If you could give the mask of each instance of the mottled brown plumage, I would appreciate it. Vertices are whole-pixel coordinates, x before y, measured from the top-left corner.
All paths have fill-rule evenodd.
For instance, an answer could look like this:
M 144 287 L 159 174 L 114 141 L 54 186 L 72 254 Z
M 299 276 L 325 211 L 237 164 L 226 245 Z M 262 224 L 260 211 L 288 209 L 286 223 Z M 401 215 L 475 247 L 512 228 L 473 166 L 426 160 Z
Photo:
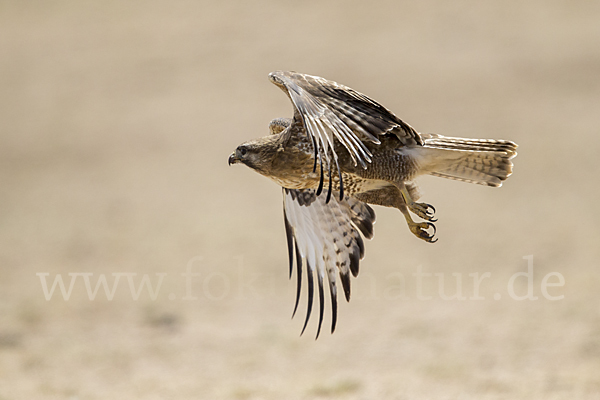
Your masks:
M 270 80 L 286 93 L 294 105 L 294 119 L 278 118 L 269 123 L 270 135 L 241 144 L 229 158 L 229 163 L 243 163 L 284 187 L 284 209 L 290 259 L 290 274 L 295 257 L 298 270 L 298 288 L 296 306 L 300 295 L 301 271 L 304 259 L 307 267 L 309 302 L 305 327 L 311 312 L 313 289 L 312 275 L 316 268 L 320 302 L 319 333 L 323 316 L 323 280 L 327 274 L 333 310 L 332 333 L 335 328 L 336 314 L 336 268 L 339 273 L 347 300 L 350 296 L 349 272 L 356 276 L 358 272 L 358 261 L 364 256 L 364 247 L 360 233 L 371 239 L 375 213 L 366 203 L 398 208 L 403 214 L 412 233 L 428 242 L 435 242 L 434 209 L 432 205 L 415 202 L 420 197 L 414 180 L 417 176 L 426 174 L 497 187 L 512 173 L 512 159 L 516 154 L 516 143 L 498 140 L 452 138 L 434 134 L 421 134 L 374 100 L 345 86 L 318 77 L 291 72 L 276 71 L 269 75 Z M 413 222 L 411 212 L 426 221 Z

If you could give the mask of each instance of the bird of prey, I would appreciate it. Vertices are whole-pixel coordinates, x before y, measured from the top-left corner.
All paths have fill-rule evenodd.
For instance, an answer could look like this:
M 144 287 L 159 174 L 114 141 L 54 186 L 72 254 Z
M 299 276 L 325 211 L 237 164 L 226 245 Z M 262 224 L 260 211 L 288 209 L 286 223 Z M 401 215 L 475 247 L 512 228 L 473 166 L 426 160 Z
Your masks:
M 317 338 L 321 329 L 324 310 L 324 279 L 328 280 L 332 310 L 331 333 L 335 330 L 337 315 L 337 278 L 341 281 L 346 300 L 350 300 L 350 274 L 356 277 L 359 270 L 359 261 L 365 256 L 362 236 L 372 239 L 375 214 L 369 204 L 394 207 L 402 212 L 412 233 L 426 242 L 435 243 L 434 206 L 417 202 L 419 195 L 414 179 L 426 174 L 499 188 L 512 171 L 512 159 L 516 154 L 517 144 L 507 140 L 466 139 L 418 132 L 376 101 L 350 88 L 324 78 L 293 72 L 276 71 L 269 74 L 269 79 L 286 93 L 295 108 L 293 118 L 278 118 L 270 122 L 270 135 L 240 144 L 229 157 L 229 164 L 242 163 L 279 184 L 283 189 L 284 218 L 291 277 L 295 260 L 297 273 L 297 290 L 293 315 L 297 309 L 301 291 L 303 266 L 305 265 L 308 290 L 308 303 L 303 333 L 310 318 L 313 303 L 315 271 L 319 296 L 320 309 Z M 415 223 L 411 213 L 423 220 Z

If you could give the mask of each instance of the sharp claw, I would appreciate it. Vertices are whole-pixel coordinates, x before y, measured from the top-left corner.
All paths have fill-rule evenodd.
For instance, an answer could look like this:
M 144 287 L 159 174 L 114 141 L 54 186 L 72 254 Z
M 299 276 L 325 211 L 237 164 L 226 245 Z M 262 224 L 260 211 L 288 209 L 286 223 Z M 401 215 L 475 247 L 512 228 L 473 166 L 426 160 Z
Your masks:
M 433 228 L 433 232 L 431 236 L 431 238 L 432 240 L 435 235 L 437 231 L 437 230 L 436 226 L 432 223 L 428 222 L 428 226 L 429 225 Z
M 433 206 L 429 204 L 425 204 L 426 208 L 427 207 L 425 212 L 428 217 L 428 221 L 432 221 L 436 211 L 434 207 Z M 429 209 L 430 207 L 432 211 L 430 213 Z M 437 219 L 436 220 L 437 222 Z
M 428 222 L 428 226 L 429 224 L 433 229 L 434 231 L 429 238 L 429 240 L 426 240 L 430 243 L 434 243 L 437 242 L 438 238 L 434 238 L 437 231 L 436 226 L 433 224 Z
M 425 203 L 413 203 L 410 207 L 411 211 L 420 217 L 428 221 L 434 221 L 432 222 L 438 221 L 434 217 L 436 210 L 432 205 Z
M 436 231 L 435 225 L 429 222 L 425 222 L 425 223 L 427 226 L 427 228 L 421 231 L 421 236 L 425 238 L 430 239 L 435 235 Z M 434 230 L 433 234 L 430 235 L 427 231 L 431 226 Z
M 430 222 L 422 222 L 414 225 L 411 229 L 415 235 L 422 239 L 430 243 L 435 243 L 438 239 L 436 238 L 434 239 L 437 230 L 435 225 Z M 428 233 L 427 230 L 433 227 L 433 233 Z

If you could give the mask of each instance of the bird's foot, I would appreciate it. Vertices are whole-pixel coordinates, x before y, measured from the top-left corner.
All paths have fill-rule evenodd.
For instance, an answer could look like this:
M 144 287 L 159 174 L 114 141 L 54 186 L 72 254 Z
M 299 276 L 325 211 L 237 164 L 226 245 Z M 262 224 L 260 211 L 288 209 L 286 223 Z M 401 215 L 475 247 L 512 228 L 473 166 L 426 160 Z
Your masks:
M 430 222 L 435 222 L 438 220 L 434 218 L 435 209 L 432 205 L 425 203 L 416 203 L 414 202 L 408 205 L 411 212 L 423 219 Z
M 408 225 L 410 230 L 414 235 L 423 240 L 430 243 L 435 243 L 438 239 L 434 237 L 436 233 L 436 228 L 434 224 L 430 222 L 422 222 L 418 223 L 414 222 L 409 222 Z M 434 230 L 431 234 L 428 232 L 429 228 L 431 228 Z

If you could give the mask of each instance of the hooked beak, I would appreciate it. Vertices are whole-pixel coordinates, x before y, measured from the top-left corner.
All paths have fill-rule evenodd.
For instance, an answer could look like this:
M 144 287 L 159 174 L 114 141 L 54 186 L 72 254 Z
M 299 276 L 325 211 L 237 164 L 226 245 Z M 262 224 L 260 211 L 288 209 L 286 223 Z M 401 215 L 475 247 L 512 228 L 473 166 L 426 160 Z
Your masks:
M 236 157 L 236 153 L 234 151 L 229 157 L 228 161 L 228 165 L 231 165 L 239 162 L 239 158 Z

